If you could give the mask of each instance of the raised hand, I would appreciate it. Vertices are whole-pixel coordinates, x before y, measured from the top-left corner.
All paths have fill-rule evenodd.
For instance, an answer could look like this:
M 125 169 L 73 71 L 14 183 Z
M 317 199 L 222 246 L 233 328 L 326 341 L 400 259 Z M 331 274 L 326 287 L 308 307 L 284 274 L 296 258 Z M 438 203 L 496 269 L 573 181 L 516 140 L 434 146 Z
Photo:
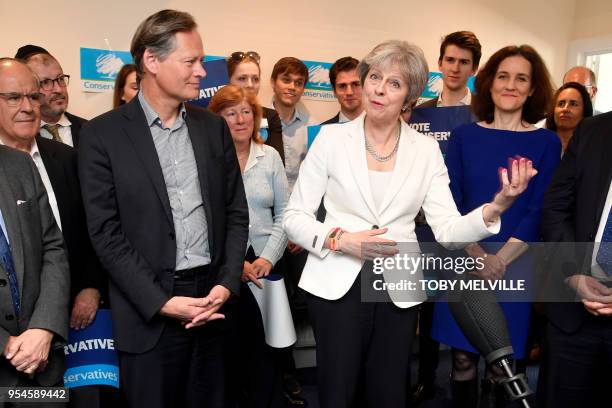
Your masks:
M 511 206 L 518 196 L 524 192 L 527 188 L 530 180 L 537 174 L 537 170 L 533 166 L 532 161 L 522 157 L 517 157 L 509 160 L 510 175 L 507 168 L 499 168 L 499 176 L 501 184 L 501 190 L 494 196 L 493 204 L 498 206 L 504 211 Z

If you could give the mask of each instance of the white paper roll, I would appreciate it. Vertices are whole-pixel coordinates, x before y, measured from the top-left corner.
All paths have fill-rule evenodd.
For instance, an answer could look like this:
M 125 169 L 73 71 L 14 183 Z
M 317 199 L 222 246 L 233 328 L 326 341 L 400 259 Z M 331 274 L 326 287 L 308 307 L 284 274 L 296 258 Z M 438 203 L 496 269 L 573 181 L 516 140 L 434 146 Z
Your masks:
M 259 288 L 253 283 L 249 281 L 248 286 L 256 300 L 262 316 L 265 334 L 265 340 L 268 345 L 275 348 L 283 348 L 288 347 L 295 343 L 296 339 L 296 333 L 289 305 L 289 303 L 283 278 L 279 275 L 272 274 L 267 277 L 260 279 L 264 289 Z

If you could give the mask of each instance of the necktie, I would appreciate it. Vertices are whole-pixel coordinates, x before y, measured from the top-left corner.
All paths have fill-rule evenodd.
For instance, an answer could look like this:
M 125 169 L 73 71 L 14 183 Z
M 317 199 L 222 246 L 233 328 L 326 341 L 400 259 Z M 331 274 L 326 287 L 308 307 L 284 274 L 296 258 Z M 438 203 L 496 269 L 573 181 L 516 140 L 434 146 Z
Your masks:
M 20 312 L 20 298 L 17 277 L 10 248 L 7 240 L 1 227 L 0 230 L 0 260 L 8 278 L 15 314 L 18 316 Z
M 608 215 L 605 227 L 603 233 L 600 246 L 596 258 L 597 262 L 608 276 L 612 276 L 612 208 Z
M 49 125 L 51 124 L 46 124 L 42 127 L 46 130 L 52 135 L 53 140 L 58 142 L 62 142 L 62 140 L 59 134 L 59 129 L 60 125 L 59 124 Z

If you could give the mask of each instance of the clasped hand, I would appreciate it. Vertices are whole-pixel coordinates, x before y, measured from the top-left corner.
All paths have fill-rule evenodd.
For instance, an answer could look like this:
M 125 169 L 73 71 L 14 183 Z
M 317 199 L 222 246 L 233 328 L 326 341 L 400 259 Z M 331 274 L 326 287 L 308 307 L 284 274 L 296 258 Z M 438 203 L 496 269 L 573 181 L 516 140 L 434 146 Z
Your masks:
M 259 257 L 255 261 L 251 263 L 246 261 L 244 262 L 243 271 L 241 278 L 243 282 L 251 281 L 252 282 L 261 289 L 263 288 L 263 284 L 258 279 L 262 277 L 268 276 L 272 268 L 272 263 L 267 260 L 263 258 Z
M 612 316 L 612 288 L 608 288 L 596 279 L 590 276 L 582 275 L 574 275 L 568 279 L 568 285 L 575 290 L 582 300 L 584 306 L 588 312 L 594 315 Z
M 221 285 L 216 285 L 211 290 L 207 296 L 202 298 L 198 298 L 179 296 L 174 296 L 163 305 L 159 314 L 177 319 L 184 323 L 187 329 L 199 326 L 211 321 L 225 318 L 225 314 L 217 313 L 221 306 L 226 302 L 230 295 L 229 290 Z
M 5 358 L 14 366 L 17 371 L 27 374 L 32 378 L 36 371 L 42 371 L 47 367 L 48 358 L 51 342 L 53 337 L 53 333 L 44 329 L 28 329 L 18 336 L 9 336 L 8 341 L 3 351 Z
M 507 264 L 502 258 L 495 254 L 487 254 L 482 258 L 483 268 L 479 270 L 478 269 L 470 273 L 473 275 L 486 280 L 498 280 L 503 279 L 507 268 Z

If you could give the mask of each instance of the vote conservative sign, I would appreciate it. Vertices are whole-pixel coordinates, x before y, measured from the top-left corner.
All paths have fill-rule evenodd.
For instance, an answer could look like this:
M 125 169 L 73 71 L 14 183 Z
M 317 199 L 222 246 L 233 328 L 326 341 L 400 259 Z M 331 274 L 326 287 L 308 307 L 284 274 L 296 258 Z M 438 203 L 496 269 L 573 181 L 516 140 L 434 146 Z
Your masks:
M 68 341 L 64 349 L 67 365 L 67 369 L 64 375 L 64 381 L 65 387 L 70 388 L 93 385 L 105 385 L 119 388 L 119 372 L 118 357 L 113 336 L 110 310 L 100 308 L 93 323 L 83 330 L 74 330 L 70 329 Z

